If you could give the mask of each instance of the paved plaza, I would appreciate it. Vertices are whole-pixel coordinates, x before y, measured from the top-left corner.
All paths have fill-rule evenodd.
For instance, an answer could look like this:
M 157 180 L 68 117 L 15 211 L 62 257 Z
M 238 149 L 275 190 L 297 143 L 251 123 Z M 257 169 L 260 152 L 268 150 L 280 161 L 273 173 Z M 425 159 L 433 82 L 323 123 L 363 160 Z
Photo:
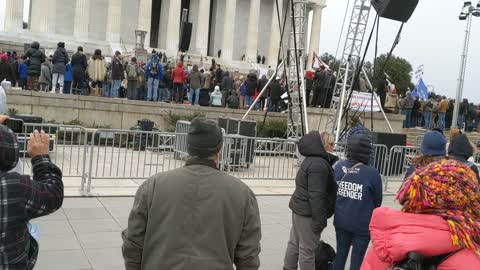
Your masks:
M 36 270 L 113 270 L 124 269 L 121 251 L 122 240 L 120 234 L 123 229 L 127 227 L 127 218 L 133 203 L 133 197 L 100 197 L 96 198 L 65 198 L 62 209 L 51 215 L 31 221 L 39 226 L 40 240 L 40 252 Z M 262 237 L 261 270 L 277 270 L 282 269 L 283 256 L 287 244 L 291 222 L 291 212 L 288 207 L 289 196 L 258 196 L 262 225 Z M 322 239 L 335 247 L 335 233 L 332 223 L 333 219 L 329 219 L 329 225 L 323 234 Z M 384 201 L 385 206 L 398 208 L 392 196 L 385 196 Z

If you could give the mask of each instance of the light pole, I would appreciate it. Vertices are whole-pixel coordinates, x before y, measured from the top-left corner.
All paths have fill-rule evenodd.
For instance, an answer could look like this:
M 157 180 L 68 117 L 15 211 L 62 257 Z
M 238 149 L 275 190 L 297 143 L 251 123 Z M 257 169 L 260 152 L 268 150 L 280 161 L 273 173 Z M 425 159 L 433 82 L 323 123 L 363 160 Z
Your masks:
M 460 101 L 463 96 L 463 89 L 464 85 L 465 73 L 469 47 L 470 35 L 472 20 L 472 16 L 480 17 L 480 1 L 475 8 L 470 1 L 465 2 L 459 17 L 460 20 L 467 20 L 463 50 L 461 57 L 461 61 L 456 96 L 454 108 L 452 119 L 452 123 L 451 127 L 454 128 L 458 126 L 458 118 L 460 106 Z M 463 126 L 462 124 L 459 128 Z

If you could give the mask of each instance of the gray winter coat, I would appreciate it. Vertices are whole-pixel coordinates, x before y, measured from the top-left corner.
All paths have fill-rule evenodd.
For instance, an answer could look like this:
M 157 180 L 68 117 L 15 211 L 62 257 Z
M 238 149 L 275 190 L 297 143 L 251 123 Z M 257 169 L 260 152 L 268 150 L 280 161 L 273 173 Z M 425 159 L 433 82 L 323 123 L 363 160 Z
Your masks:
M 41 67 L 41 71 L 39 79 L 39 83 L 51 84 L 52 80 L 52 74 L 51 69 L 47 63 L 43 63 Z
M 126 270 L 155 270 L 159 269 L 178 270 L 190 269 L 201 270 L 221 269 L 232 270 L 234 263 L 237 270 L 257 270 L 260 265 L 259 259 L 261 230 L 259 211 L 255 195 L 243 182 L 216 169 L 212 161 L 202 160 L 189 160 L 184 167 L 168 172 L 157 174 L 142 184 L 138 190 L 128 222 L 128 228 L 122 232 L 123 244 L 122 251 L 125 262 Z
M 201 73 L 198 71 L 191 71 L 188 77 L 189 81 L 190 87 L 194 89 L 201 88 Z
M 57 73 L 64 74 L 66 65 L 67 65 L 70 60 L 66 51 L 65 48 L 61 47 L 57 48 L 53 56 L 52 62 L 53 64 L 53 68 L 52 73 Z

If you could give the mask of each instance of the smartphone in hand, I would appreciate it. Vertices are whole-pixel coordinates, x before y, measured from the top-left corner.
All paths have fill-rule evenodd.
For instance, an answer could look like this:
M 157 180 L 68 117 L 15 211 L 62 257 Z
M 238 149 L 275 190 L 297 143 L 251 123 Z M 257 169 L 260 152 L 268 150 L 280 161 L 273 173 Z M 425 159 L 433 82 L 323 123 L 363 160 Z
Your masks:
M 3 124 L 13 131 L 15 133 L 23 133 L 23 128 L 24 124 L 23 120 L 19 119 L 8 118 Z

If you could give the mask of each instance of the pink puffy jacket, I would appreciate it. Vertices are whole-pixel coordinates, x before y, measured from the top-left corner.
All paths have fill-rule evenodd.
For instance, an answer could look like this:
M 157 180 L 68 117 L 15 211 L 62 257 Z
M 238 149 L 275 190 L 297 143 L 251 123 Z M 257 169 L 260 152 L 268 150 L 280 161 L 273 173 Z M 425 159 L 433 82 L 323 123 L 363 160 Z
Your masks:
M 360 270 L 384 270 L 393 265 L 393 263 L 404 259 L 409 251 L 415 251 L 430 257 L 452 252 L 458 249 L 452 243 L 447 223 L 444 219 L 438 216 L 430 215 L 404 213 L 399 211 L 383 207 L 374 210 L 369 227 L 371 235 L 372 246 L 368 251 Z M 480 257 L 470 250 L 462 250 L 452 256 L 439 266 L 437 270 L 480 269 Z

